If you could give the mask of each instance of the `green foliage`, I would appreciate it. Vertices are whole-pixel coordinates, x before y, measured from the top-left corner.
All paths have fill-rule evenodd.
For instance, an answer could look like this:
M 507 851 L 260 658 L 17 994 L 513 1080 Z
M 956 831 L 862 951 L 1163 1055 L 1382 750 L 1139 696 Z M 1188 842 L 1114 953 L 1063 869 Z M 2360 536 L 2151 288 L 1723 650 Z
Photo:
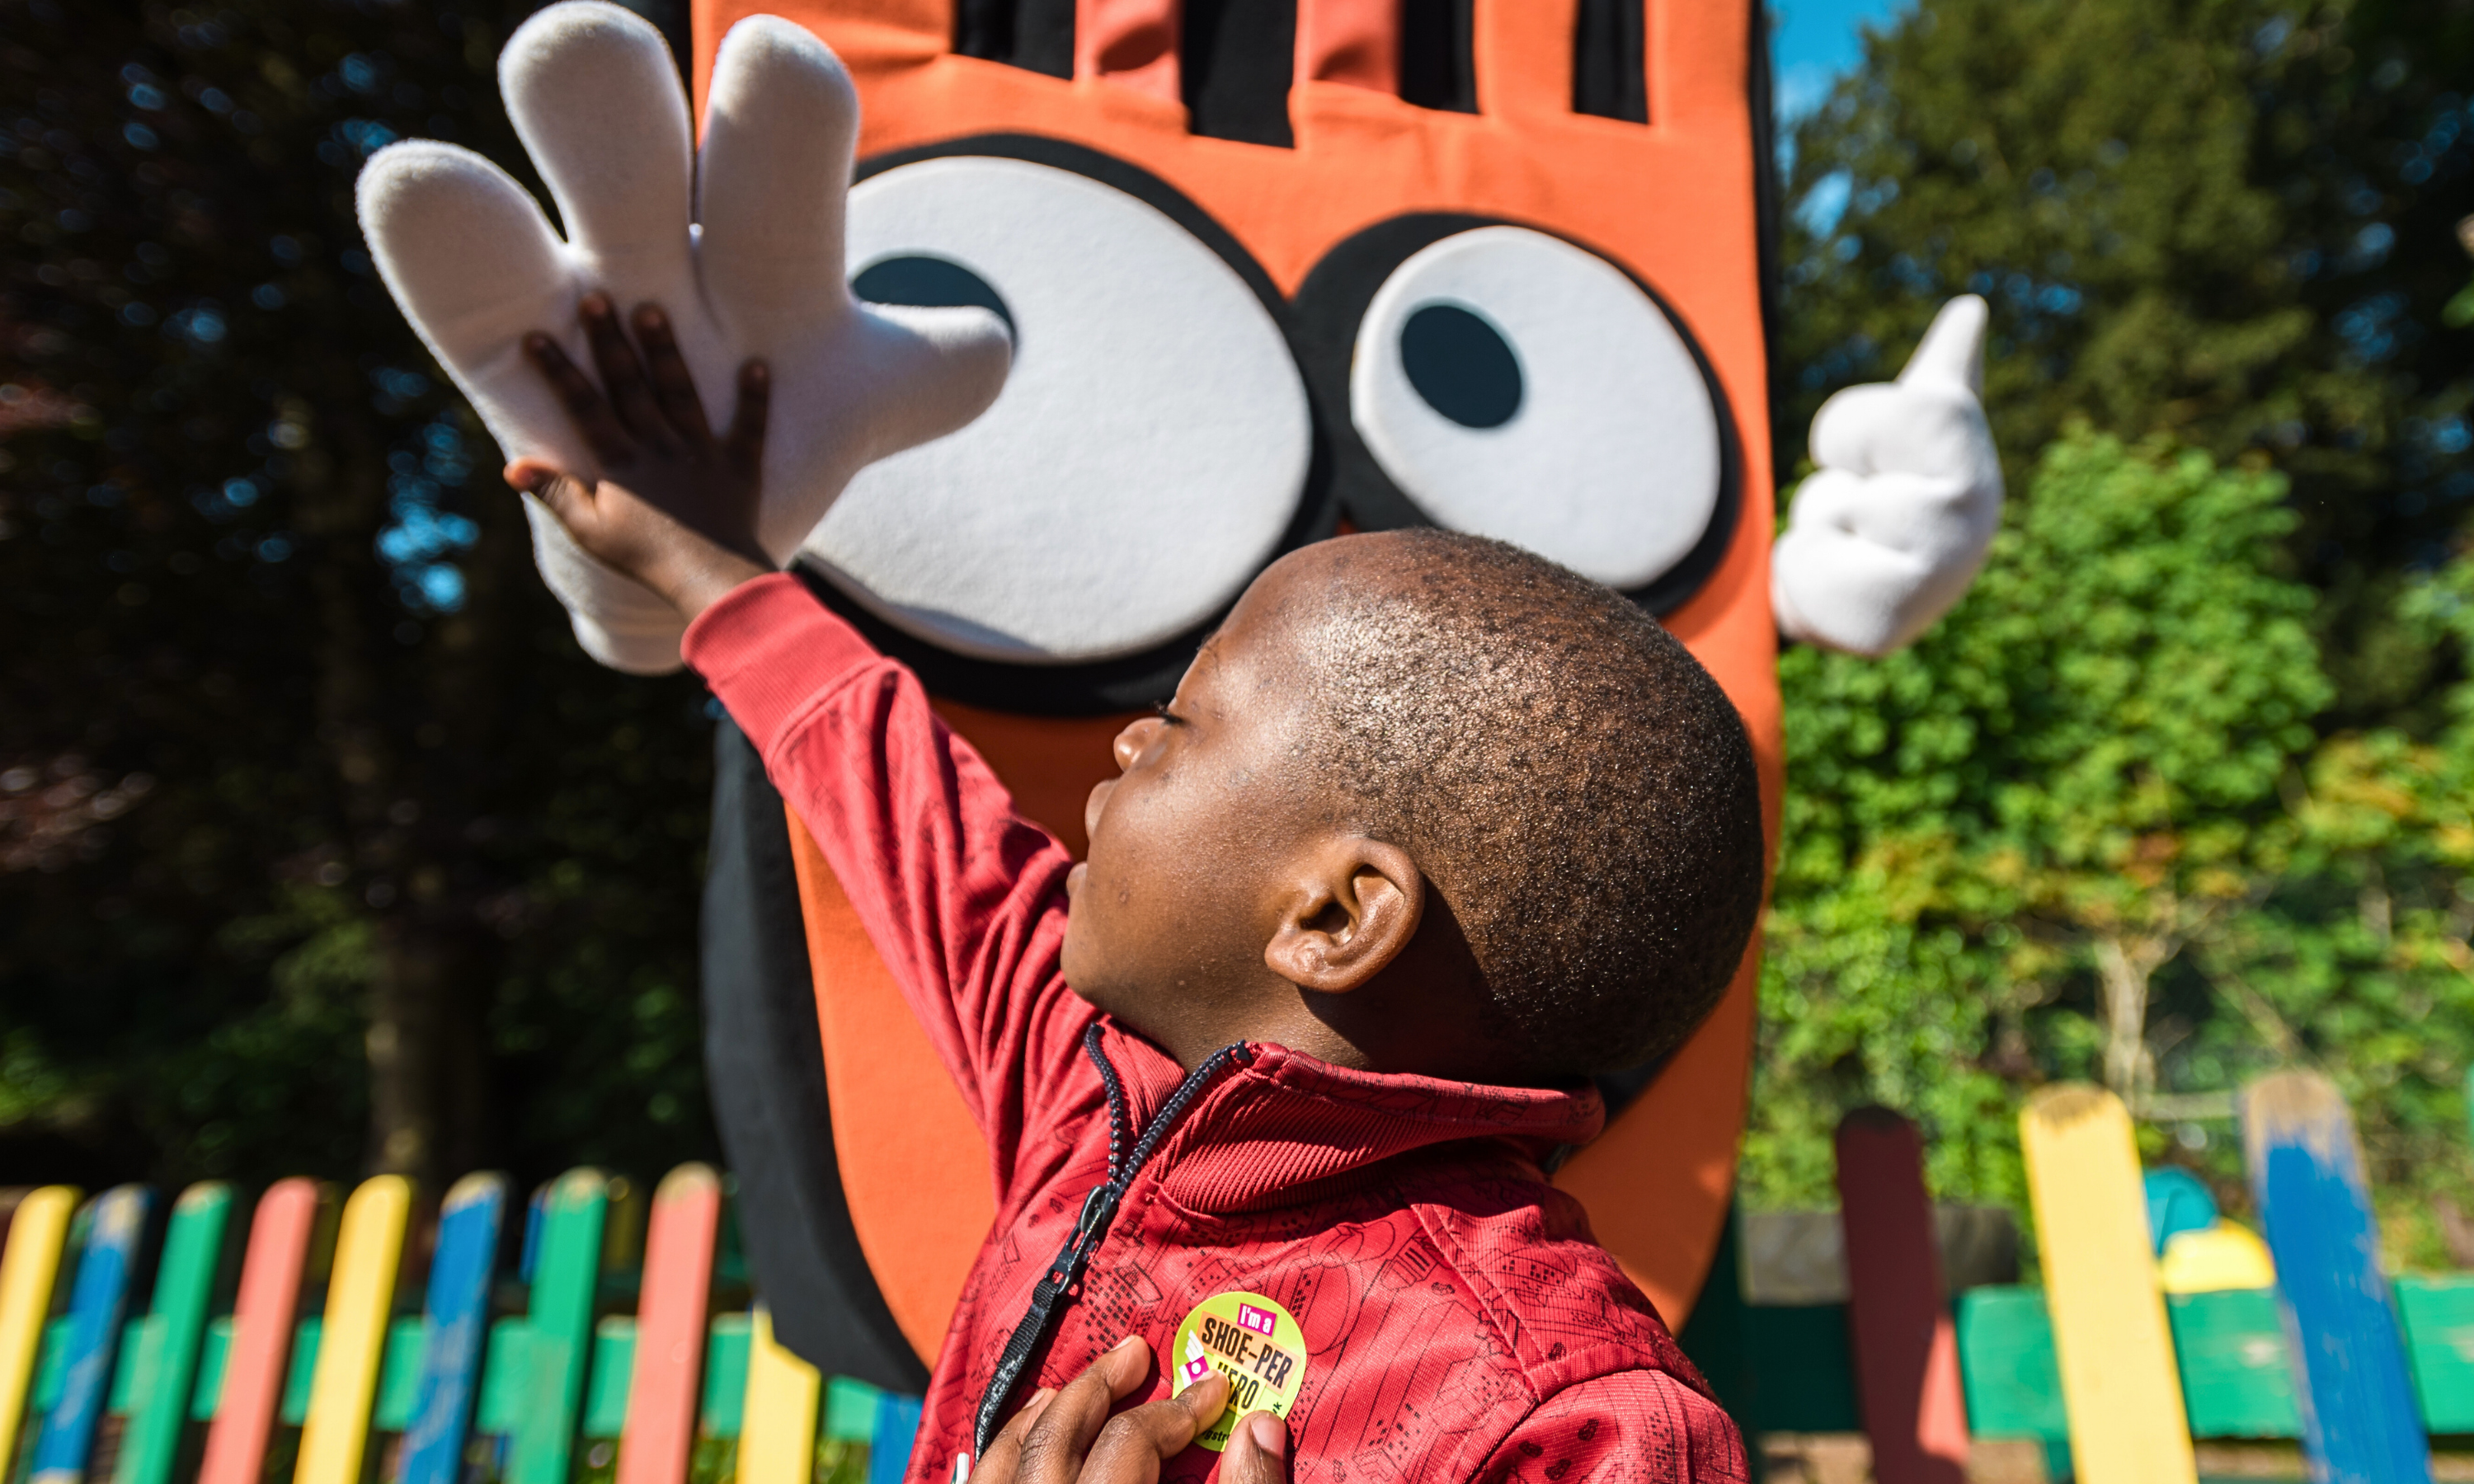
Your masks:
M 2240 1209 L 2229 1092 L 2272 1064 L 2317 1064 L 2354 1098 L 2402 1257 L 2474 1264 L 2462 1076 L 2474 1050 L 2472 890 L 2474 562 L 2456 555 L 2474 485 L 2474 302 L 2458 226 L 2474 174 L 2474 2 L 2341 0 L 2297 11 L 2277 0 L 1926 0 L 1868 40 L 1865 61 L 1788 140 L 1778 467 L 1795 467 L 1812 413 L 1835 388 L 1887 376 L 1948 295 L 1982 292 L 1995 306 L 1985 397 L 2015 493 L 2005 529 L 1975 594 L 1911 652 L 1877 665 L 1799 650 L 1784 658 L 1790 785 L 1747 1176 L 1756 1201 L 1827 1203 L 1830 1128 L 1846 1106 L 1876 1098 L 1918 1113 L 1935 1138 L 1932 1181 L 1948 1196 L 2020 1202 L 2014 1110 L 2028 1087 L 2055 1076 L 2108 1081 L 2147 1113 L 2147 1154 L 2195 1164 Z
M 492 449 L 376 281 L 352 216 L 352 182 L 369 152 L 405 134 L 456 139 L 523 170 L 494 85 L 497 45 L 529 7 L 239 0 L 210 7 L 0 1 L 0 1147 L 13 1179 L 353 1174 L 375 1163 L 437 1176 L 490 1162 L 536 1176 L 583 1158 L 646 1173 L 714 1152 L 698 1062 L 694 937 L 711 725 L 692 679 L 628 680 L 586 662 L 535 576 L 515 498 L 489 470 Z
M 2239 1161 L 2218 1106 L 2172 1117 L 2285 1061 L 2319 1064 L 2352 1095 L 2381 1176 L 2399 1201 L 2468 1184 L 2462 1080 L 2474 1051 L 2474 901 L 2460 891 L 2474 864 L 2474 685 L 2448 697 L 2454 723 L 2433 743 L 2391 730 L 2319 739 L 2310 724 L 2333 694 L 2308 633 L 2314 594 L 2276 572 L 2278 543 L 2294 520 L 2280 475 L 2216 466 L 2202 454 L 2078 433 L 2050 447 L 1969 598 L 1911 651 L 1878 663 L 1802 649 L 1783 658 L 1790 787 L 1763 982 L 1763 1035 L 1745 1173 L 1750 1198 L 1764 1205 L 1830 1204 L 1829 1133 L 1846 1108 L 1875 1100 L 1911 1111 L 1928 1129 L 1933 1186 L 1948 1198 L 2025 1204 L 2014 1120 L 2020 1095 L 2052 1077 L 2106 1081 L 2160 1119 L 2148 1154 L 2198 1164 L 2239 1205 Z M 2474 639 L 2474 562 L 2419 586 L 2410 611 L 2438 643 Z M 2438 1230 L 2407 1216 L 2405 1250 L 2430 1257 Z
M 1982 577 L 1962 607 L 1909 652 L 1875 663 L 1801 648 L 1783 657 L 1790 772 L 1785 838 L 1768 940 L 1761 1123 L 1794 1113 L 1805 1143 L 1852 1097 L 1909 1107 L 1936 1128 L 1936 1180 L 1947 1189 L 2009 1200 L 2019 1193 L 2000 1070 L 1965 1070 L 1993 1046 L 2013 1081 L 2035 1065 L 2028 1023 L 2102 939 L 2176 929 L 2188 897 L 2209 901 L 2238 889 L 2288 751 L 2310 740 L 2305 721 L 2325 699 L 2303 623 L 2309 592 L 2260 571 L 2262 557 L 2288 522 L 2273 475 L 2217 471 L 2203 456 L 2129 450 L 2112 439 L 2078 437 L 2053 446 L 2025 499 L 2014 502 Z M 1792 1180 L 1800 1197 L 1828 1170 L 1807 1154 Z M 1753 1188 L 1773 1183 L 1756 1140 Z
M 2162 432 L 2223 460 L 2266 450 L 2293 483 L 2297 523 L 2284 547 L 2297 573 L 2324 595 L 2313 620 L 2340 692 L 2332 722 L 2431 725 L 2420 704 L 2452 676 L 2450 656 L 2394 619 L 2393 601 L 2412 571 L 2442 561 L 2474 494 L 2474 335 L 2445 327 L 2442 312 L 2467 282 L 2456 227 L 2474 179 L 2474 116 L 2462 92 L 2474 69 L 2474 5 L 2465 0 L 2341 0 L 2298 11 L 2282 0 L 1927 0 L 1869 44 L 1865 64 L 1792 132 L 1782 323 L 1783 376 L 1777 467 L 1794 468 L 1813 409 L 1834 388 L 1884 377 L 1948 295 L 1979 291 L 1995 305 L 1986 402 L 2015 482 L 2074 418 L 2132 440 Z

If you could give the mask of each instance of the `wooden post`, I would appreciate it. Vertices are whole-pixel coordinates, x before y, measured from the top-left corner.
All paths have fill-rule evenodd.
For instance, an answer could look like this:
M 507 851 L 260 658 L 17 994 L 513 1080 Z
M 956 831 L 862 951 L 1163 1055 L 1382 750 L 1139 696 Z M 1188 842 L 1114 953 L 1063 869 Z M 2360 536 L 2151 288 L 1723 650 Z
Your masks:
M 1924 1177 L 1922 1138 L 1913 1124 L 1888 1108 L 1869 1107 L 1849 1113 L 1836 1132 L 1836 1170 L 1850 1289 L 1849 1323 L 1864 1424 L 1872 1443 L 1874 1474 L 1880 1484 L 1964 1484 L 1970 1444 L 1953 1323 L 1943 1300 L 1936 1231 Z
M 303 1279 L 325 1192 L 313 1181 L 294 1177 L 272 1185 L 257 1201 L 246 1247 L 219 1402 L 208 1431 L 198 1484 L 257 1484 L 284 1387 Z
M 524 1403 L 510 1440 L 505 1484 L 568 1484 L 593 1333 L 593 1307 L 598 1285 L 611 1181 L 597 1169 L 581 1168 L 558 1178 L 542 1203 L 523 1350 L 530 1368 Z
M 71 1292 L 65 1382 L 59 1401 L 48 1413 L 36 1442 L 30 1472 L 33 1484 L 80 1484 L 105 1406 L 122 1326 L 152 1204 L 152 1192 L 140 1185 L 121 1185 L 98 1197 Z
M 148 1319 L 156 1361 L 148 1393 L 135 1399 L 113 1473 L 113 1484 L 170 1484 L 190 1418 L 193 1381 L 218 1276 L 233 1198 L 230 1185 L 211 1181 L 189 1186 L 176 1202 L 165 1238 Z
M 361 1484 L 363 1459 L 413 1195 L 410 1181 L 399 1176 L 377 1176 L 361 1184 L 345 1203 L 293 1484 Z
M 885 1391 L 878 1396 L 868 1472 L 868 1484 L 902 1484 L 909 1476 L 923 1407 L 923 1398 Z
M 2413 1389 L 2388 1279 L 2380 1268 L 2377 1233 L 2361 1149 L 2349 1112 L 2334 1085 L 2318 1073 L 2290 1070 L 2263 1076 L 2246 1088 L 2242 1105 L 2246 1164 L 2276 1269 L 2288 1334 L 2296 1361 L 2305 1442 L 2314 1478 L 2335 1484 L 2426 1484 L 2432 1477 L 2428 1445 Z
M 449 1188 L 442 1208 L 425 1297 L 426 1334 L 414 1414 L 403 1439 L 400 1484 L 459 1484 L 464 1472 L 464 1454 L 478 1382 L 508 1191 L 506 1178 L 493 1173 L 465 1175 Z
M 2195 1462 L 2149 1240 L 2143 1185 L 2128 1112 L 2113 1093 L 2083 1085 L 2060 1085 L 2031 1095 L 2021 1114 L 2022 1137 L 2074 1462 L 2081 1484 L 2196 1484 Z
M 769 1314 L 761 1304 L 754 1313 L 745 1389 L 745 1405 L 737 1461 L 736 1484 L 806 1484 L 813 1472 L 821 1378 L 815 1368 L 782 1347 L 773 1337 Z
M 83 1194 L 74 1187 L 56 1185 L 39 1188 L 22 1198 L 12 1216 L 5 1251 L 0 1251 L 0 1468 L 12 1467 L 21 1422 L 27 1407 L 41 1338 L 50 1311 L 60 1264 L 72 1218 Z
M 721 1179 L 707 1165 L 690 1162 L 664 1178 L 654 1195 L 646 1241 L 632 1377 L 615 1484 L 685 1484 L 694 1440 L 712 1273 L 722 1203 Z

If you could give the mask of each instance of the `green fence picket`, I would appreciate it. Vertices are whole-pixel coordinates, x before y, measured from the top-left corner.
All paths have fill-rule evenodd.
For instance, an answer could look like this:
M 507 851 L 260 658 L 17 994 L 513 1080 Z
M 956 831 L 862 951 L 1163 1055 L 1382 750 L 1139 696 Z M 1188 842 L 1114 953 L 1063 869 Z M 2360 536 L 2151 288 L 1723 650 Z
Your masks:
M 743 1312 L 716 1316 L 712 1325 L 699 1416 L 701 1430 L 708 1436 L 720 1439 L 738 1439 L 743 1424 L 745 1388 L 753 1331 L 752 1315 Z
M 2407 1276 L 2396 1281 L 2395 1295 L 2425 1425 L 2431 1433 L 2474 1434 L 2474 1276 L 2452 1275 L 2436 1277 Z
M 2182 1375 L 2186 1406 L 2195 1438 L 2298 1438 L 2301 1424 L 2291 1361 L 2273 1289 L 2239 1289 L 2167 1296 L 2168 1312 Z
M 561 1176 L 548 1193 L 533 1274 L 526 1326 L 523 1403 L 512 1425 L 504 1484 L 566 1484 L 581 1412 L 612 1182 L 599 1171 L 586 1167 Z
M 597 1439 L 617 1438 L 624 1431 L 634 1368 L 638 1323 L 633 1316 L 607 1316 L 595 1325 L 591 1369 L 580 1431 L 583 1437 Z
M 168 1226 L 142 1344 L 130 1349 L 143 1359 L 142 1379 L 128 1410 L 129 1421 L 112 1476 L 113 1484 L 170 1484 L 191 1417 L 191 1390 L 220 1270 L 234 1195 L 230 1186 L 218 1181 L 190 1185 L 177 1200 Z

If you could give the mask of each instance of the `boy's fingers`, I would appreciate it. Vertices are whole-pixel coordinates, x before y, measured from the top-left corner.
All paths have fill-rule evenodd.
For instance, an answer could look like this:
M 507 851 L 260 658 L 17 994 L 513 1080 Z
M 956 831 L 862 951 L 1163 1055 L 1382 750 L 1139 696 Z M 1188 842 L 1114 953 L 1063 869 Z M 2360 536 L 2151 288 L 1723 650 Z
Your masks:
M 579 305 L 579 314 L 598 372 L 618 416 L 640 443 L 667 452 L 676 443 L 645 377 L 643 366 L 608 297 L 597 293 L 585 296 Z
M 522 344 L 525 355 L 549 382 L 591 449 L 606 465 L 617 466 L 635 454 L 637 445 L 597 388 L 549 336 L 536 332 L 527 336 Z
M 672 430 L 691 447 L 709 446 L 712 437 L 702 404 L 666 315 L 655 303 L 640 304 L 633 319 L 658 402 Z
M 978 1484 L 1014 1484 L 1019 1474 L 1024 1440 L 1056 1395 L 1054 1389 L 1044 1388 L 1034 1394 L 997 1435 L 971 1471 L 971 1478 Z
M 733 472 L 745 481 L 754 482 L 761 477 L 763 451 L 769 415 L 769 369 L 762 360 L 750 360 L 741 368 L 738 384 L 738 401 L 725 447 L 725 457 Z
M 509 482 L 542 502 L 561 523 L 572 531 L 583 521 L 590 519 L 594 511 L 594 489 L 566 472 L 546 468 L 531 461 L 521 461 L 509 468 Z
M 1288 1484 L 1287 1435 L 1283 1422 L 1269 1411 L 1256 1411 L 1238 1421 L 1224 1454 L 1218 1476 L 1222 1484 Z
M 1161 1464 L 1179 1453 L 1218 1419 L 1225 1407 L 1228 1392 L 1227 1381 L 1216 1372 L 1176 1397 L 1143 1405 L 1108 1420 L 1090 1450 L 1080 1476 L 1084 1484 L 1149 1484 L 1157 1479 Z
M 1061 1388 L 1022 1439 L 1018 1475 L 1023 1484 L 1073 1484 L 1083 1476 L 1083 1460 L 1108 1423 L 1108 1412 L 1116 1401 L 1134 1392 L 1148 1373 L 1150 1349 L 1137 1337 L 1129 1337 L 1093 1362 L 1083 1373 Z

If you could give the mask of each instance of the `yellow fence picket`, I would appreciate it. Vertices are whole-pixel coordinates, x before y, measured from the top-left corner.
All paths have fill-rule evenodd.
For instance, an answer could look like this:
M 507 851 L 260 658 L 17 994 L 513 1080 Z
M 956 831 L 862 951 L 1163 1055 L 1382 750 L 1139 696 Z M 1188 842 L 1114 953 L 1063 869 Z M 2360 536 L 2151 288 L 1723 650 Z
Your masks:
M 372 1407 L 383 1353 L 412 1197 L 411 1184 L 400 1176 L 378 1176 L 363 1183 L 347 1201 L 343 1213 L 311 1389 L 309 1408 L 301 1439 L 294 1484 L 360 1484 Z
M 2142 1177 L 2128 1111 L 2116 1095 L 2091 1086 L 2066 1085 L 2043 1089 L 2029 1099 L 2021 1115 L 2021 1131 L 2076 1475 L 2082 1484 L 2195 1484 L 2196 1472 L 2171 1339 L 2149 1240 Z

